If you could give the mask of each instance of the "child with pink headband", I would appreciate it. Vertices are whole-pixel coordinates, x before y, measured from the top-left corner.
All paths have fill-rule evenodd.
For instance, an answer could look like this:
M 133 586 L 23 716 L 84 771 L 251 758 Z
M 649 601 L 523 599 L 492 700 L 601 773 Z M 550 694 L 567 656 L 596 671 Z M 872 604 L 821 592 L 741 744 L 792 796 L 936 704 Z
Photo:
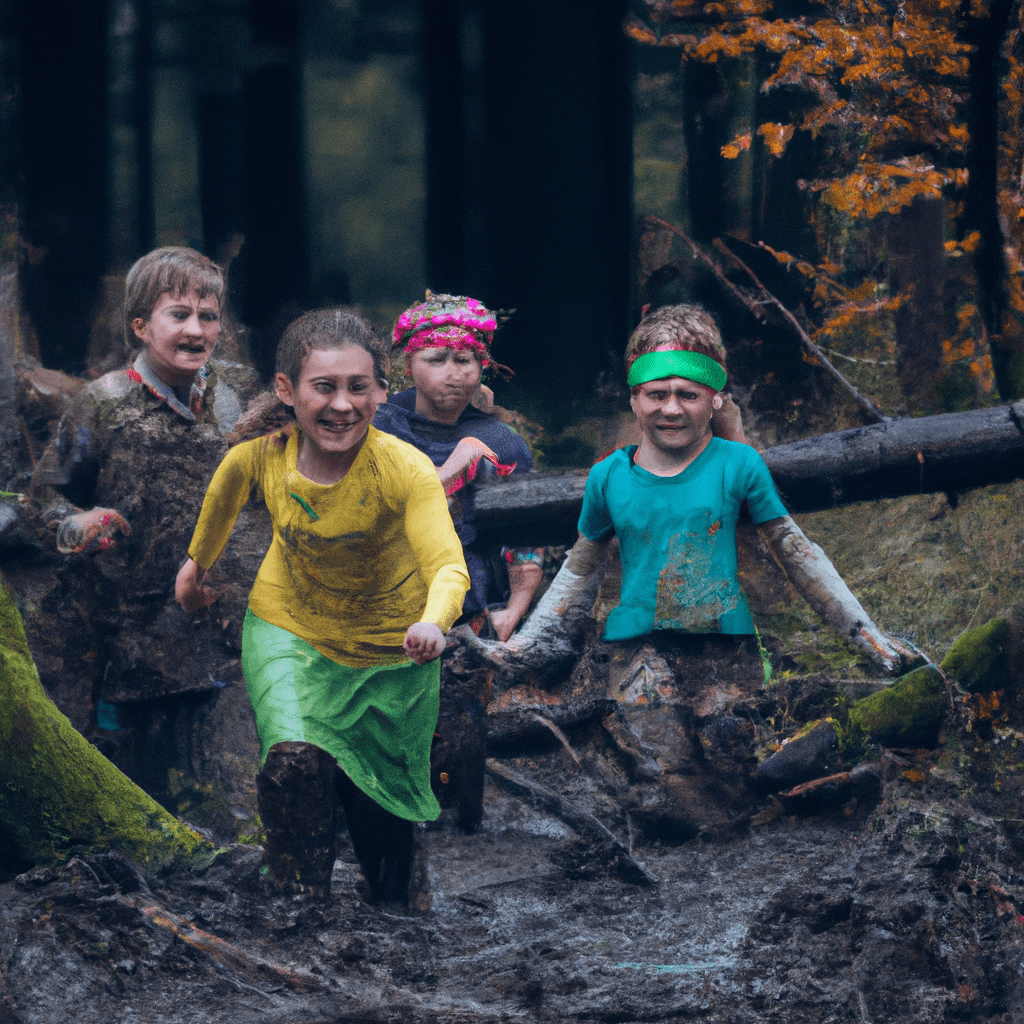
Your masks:
M 414 445 L 432 459 L 444 486 L 470 574 L 471 586 L 463 606 L 463 618 L 477 627 L 486 615 L 499 640 L 506 641 L 525 613 L 542 578 L 543 549 L 504 549 L 501 557 L 477 544 L 474 520 L 476 485 L 487 476 L 529 472 L 535 463 L 524 439 L 494 416 L 472 404 L 480 389 L 483 371 L 494 365 L 489 351 L 499 316 L 473 297 L 427 293 L 425 301 L 412 306 L 400 315 L 393 330 L 393 349 L 405 353 L 406 371 L 414 386 L 395 395 L 380 405 L 373 425 Z

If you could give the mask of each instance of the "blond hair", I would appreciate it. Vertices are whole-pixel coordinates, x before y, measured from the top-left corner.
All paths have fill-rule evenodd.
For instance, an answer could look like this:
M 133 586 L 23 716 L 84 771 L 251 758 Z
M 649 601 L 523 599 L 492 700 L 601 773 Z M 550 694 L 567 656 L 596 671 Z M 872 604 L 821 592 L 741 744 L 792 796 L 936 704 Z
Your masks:
M 625 358 L 627 370 L 639 356 L 656 351 L 694 351 L 704 354 L 726 369 L 726 353 L 719 329 L 712 315 L 701 306 L 693 304 L 677 304 L 657 308 L 644 318 L 633 332 L 626 347 Z

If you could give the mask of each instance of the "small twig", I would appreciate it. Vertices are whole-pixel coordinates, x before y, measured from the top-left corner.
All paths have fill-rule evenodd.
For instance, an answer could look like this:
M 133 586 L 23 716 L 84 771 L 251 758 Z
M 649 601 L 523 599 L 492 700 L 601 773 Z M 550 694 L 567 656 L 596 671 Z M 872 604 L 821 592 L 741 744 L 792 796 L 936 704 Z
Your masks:
M 634 859 L 619 839 L 592 814 L 539 783 L 525 777 L 492 759 L 487 759 L 487 772 L 515 796 L 529 796 L 548 811 L 557 815 L 582 836 L 598 843 L 608 844 L 616 853 L 617 865 L 622 880 L 639 885 L 654 885 L 655 881 Z
M 560 728 L 552 721 L 544 716 L 532 711 L 530 716 L 535 720 L 543 725 L 551 731 L 561 743 L 578 767 L 581 763 L 580 759 L 572 748 L 567 738 Z
M 830 348 L 824 348 L 822 349 L 831 355 L 853 363 L 858 364 L 877 366 L 889 366 L 894 365 L 894 360 L 884 360 L 872 359 L 864 357 L 854 357 Z
M 879 422 L 887 422 L 890 418 L 886 416 L 868 399 L 859 392 L 838 370 L 827 357 L 822 349 L 816 345 L 793 315 L 765 286 L 748 266 L 719 239 L 715 239 L 714 246 L 728 257 L 751 278 L 763 297 L 780 312 L 804 345 L 820 362 L 824 369 L 834 377 L 868 416 Z
M 749 276 L 759 290 L 761 303 L 770 305 L 777 309 L 802 343 L 821 365 L 847 392 L 870 419 L 877 422 L 887 422 L 891 419 L 883 413 L 868 399 L 859 392 L 833 365 L 819 346 L 815 344 L 793 315 L 775 296 L 771 294 L 750 268 L 720 241 L 716 240 L 714 244 Z M 708 266 L 728 290 L 763 323 L 764 316 L 757 308 L 758 303 L 751 299 L 729 280 L 720 264 L 708 254 L 682 230 L 661 218 L 648 216 L 647 223 L 672 232 L 688 244 L 694 257 Z
M 209 933 L 197 928 L 186 920 L 160 907 L 153 905 L 142 905 L 139 909 L 152 925 L 165 929 L 192 947 L 206 954 L 225 967 L 250 978 L 268 976 L 294 990 L 326 987 L 324 982 L 309 972 L 289 969 L 249 953 Z

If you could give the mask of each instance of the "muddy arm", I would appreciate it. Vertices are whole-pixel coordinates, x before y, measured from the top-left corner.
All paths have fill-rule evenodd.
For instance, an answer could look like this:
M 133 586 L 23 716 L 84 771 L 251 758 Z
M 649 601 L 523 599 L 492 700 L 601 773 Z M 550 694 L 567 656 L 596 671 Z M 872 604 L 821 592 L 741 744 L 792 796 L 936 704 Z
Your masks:
M 792 582 L 811 607 L 826 621 L 888 673 L 897 675 L 920 661 L 920 656 L 882 631 L 871 619 L 821 548 L 810 540 L 789 515 L 759 525 L 758 529 Z
M 605 572 L 609 543 L 596 543 L 580 537 L 521 630 L 504 644 L 479 640 L 466 629 L 464 639 L 476 657 L 494 669 L 498 677 L 510 682 L 523 672 L 540 678 L 556 671 L 577 657 L 592 619 L 593 606 Z

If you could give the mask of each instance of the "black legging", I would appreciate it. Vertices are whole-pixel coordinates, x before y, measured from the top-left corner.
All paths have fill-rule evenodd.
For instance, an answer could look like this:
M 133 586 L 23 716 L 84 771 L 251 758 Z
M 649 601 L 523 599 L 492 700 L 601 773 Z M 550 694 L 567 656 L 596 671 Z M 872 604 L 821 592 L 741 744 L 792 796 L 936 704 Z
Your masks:
M 414 823 L 390 813 L 359 789 L 339 767 L 336 776 L 336 790 L 345 816 L 352 845 L 369 885 L 373 902 L 395 902 L 407 906 L 413 865 L 414 841 Z

